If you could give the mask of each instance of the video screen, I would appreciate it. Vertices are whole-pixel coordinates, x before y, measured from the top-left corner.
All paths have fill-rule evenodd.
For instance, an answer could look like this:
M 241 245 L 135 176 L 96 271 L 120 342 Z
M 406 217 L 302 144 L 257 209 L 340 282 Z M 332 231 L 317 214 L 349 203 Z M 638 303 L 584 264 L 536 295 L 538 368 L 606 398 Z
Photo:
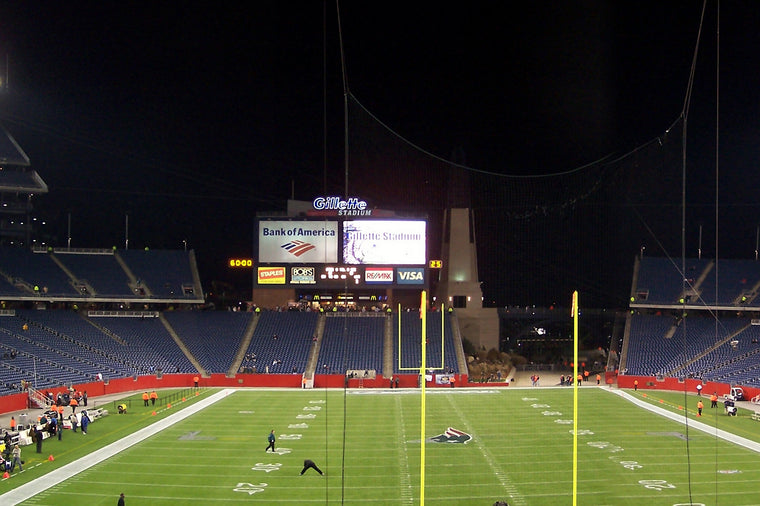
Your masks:
M 426 261 L 426 221 L 382 220 L 343 221 L 343 262 L 347 264 L 398 265 L 424 265 Z

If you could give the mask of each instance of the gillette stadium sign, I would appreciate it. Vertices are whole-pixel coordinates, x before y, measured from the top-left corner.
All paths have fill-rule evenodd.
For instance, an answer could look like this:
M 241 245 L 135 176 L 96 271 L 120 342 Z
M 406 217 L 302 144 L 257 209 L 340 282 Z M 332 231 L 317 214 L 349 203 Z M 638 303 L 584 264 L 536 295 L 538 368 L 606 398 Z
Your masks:
M 335 196 L 321 196 L 315 198 L 312 203 L 313 209 L 317 211 L 334 213 L 337 216 L 372 216 L 372 209 L 368 209 L 367 202 L 356 197 L 350 197 L 345 199 Z

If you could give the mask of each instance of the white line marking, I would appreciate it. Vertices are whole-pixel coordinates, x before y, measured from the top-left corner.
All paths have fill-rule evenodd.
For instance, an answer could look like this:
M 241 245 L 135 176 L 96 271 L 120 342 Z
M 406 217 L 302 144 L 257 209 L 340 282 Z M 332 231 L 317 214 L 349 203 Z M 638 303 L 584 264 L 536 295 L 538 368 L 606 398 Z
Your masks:
M 36 495 L 107 459 L 128 448 L 189 417 L 233 393 L 233 389 L 225 389 L 195 403 L 168 416 L 168 417 L 108 445 L 23 485 L 0 496 L 0 504 L 11 506 L 27 500 Z

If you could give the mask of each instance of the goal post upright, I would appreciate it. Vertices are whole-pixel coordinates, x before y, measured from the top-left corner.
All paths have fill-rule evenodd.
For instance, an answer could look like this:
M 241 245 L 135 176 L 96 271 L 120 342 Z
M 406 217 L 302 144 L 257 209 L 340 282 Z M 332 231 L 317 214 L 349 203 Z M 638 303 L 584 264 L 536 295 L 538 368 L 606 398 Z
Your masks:
M 426 406 L 425 402 L 426 382 L 426 312 L 426 293 L 423 289 L 421 293 L 420 310 L 420 316 L 422 329 L 421 336 L 421 359 L 419 373 L 420 377 L 421 395 L 421 421 L 420 425 L 421 437 L 421 452 L 420 456 L 421 460 L 420 487 L 420 505 L 424 506 L 425 490 L 425 453 L 426 439 L 425 435 L 426 417 Z

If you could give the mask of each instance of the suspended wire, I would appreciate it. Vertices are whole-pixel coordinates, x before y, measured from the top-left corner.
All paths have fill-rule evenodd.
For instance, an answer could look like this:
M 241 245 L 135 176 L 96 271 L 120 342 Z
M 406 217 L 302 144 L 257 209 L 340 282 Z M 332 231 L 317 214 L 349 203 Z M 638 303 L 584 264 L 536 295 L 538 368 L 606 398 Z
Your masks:
M 92 151 L 108 155 L 112 157 L 126 159 L 137 163 L 146 168 L 166 173 L 175 177 L 201 184 L 207 188 L 211 183 L 215 184 L 217 189 L 224 191 L 239 191 L 239 183 L 235 183 L 207 174 L 195 173 L 187 167 L 179 168 L 174 168 L 169 164 L 163 162 L 159 163 L 151 160 L 146 160 L 133 153 L 106 146 L 102 143 L 98 143 L 86 137 L 64 133 L 50 126 L 31 121 L 12 115 L 2 114 L 3 121 L 34 131 L 60 139 L 66 142 L 84 147 Z
M 610 163 L 627 157 L 639 150 L 657 141 L 659 138 L 653 139 L 633 149 L 625 154 L 613 159 L 614 154 L 609 154 L 596 160 L 583 165 L 560 172 L 541 174 L 522 174 L 524 175 L 499 173 L 475 168 L 446 159 L 423 148 L 406 138 L 385 123 L 367 108 L 351 93 L 350 98 L 357 105 L 379 125 L 400 141 L 422 154 L 452 167 L 457 168 L 473 173 L 511 179 L 538 179 L 564 176 L 580 172 L 588 168 L 597 166 L 603 163 Z
M 688 116 L 691 103 L 699 47 L 702 33 L 707 0 L 703 0 L 698 30 L 689 76 L 682 114 L 683 118 L 682 143 L 682 167 L 681 218 L 681 271 L 683 274 L 686 270 L 686 176 Z M 687 487 L 689 502 L 692 503 L 693 492 L 691 474 L 691 456 L 689 438 L 688 393 L 687 384 L 684 380 L 684 413 L 686 455 Z M 683 356 L 686 357 L 687 349 L 687 323 L 683 307 L 682 306 L 681 325 L 683 352 Z M 686 294 L 686 276 L 682 274 L 682 294 Z
M 336 12 L 338 31 L 339 47 L 341 66 L 341 74 L 343 87 L 344 101 L 343 100 L 344 111 L 344 195 L 346 199 L 349 198 L 349 168 L 350 164 L 349 155 L 349 141 L 348 100 L 349 92 L 344 49 L 340 8 L 340 1 L 336 0 Z M 343 326 L 343 371 L 344 375 L 343 398 L 343 424 L 341 472 L 341 505 L 345 500 L 345 463 L 347 447 L 346 435 L 347 429 L 347 399 L 348 381 L 346 361 L 347 331 L 347 315 L 344 315 Z M 344 283 L 344 293 L 348 293 L 348 280 L 346 279 Z M 334 303 L 337 305 L 337 299 Z
M 715 135 L 715 227 L 715 301 L 718 302 L 719 284 L 720 279 L 719 274 L 719 173 L 719 161 L 720 99 L 720 0 L 717 1 L 716 24 L 716 67 L 715 71 L 716 83 L 716 105 L 715 116 L 716 120 Z M 718 476 L 717 472 L 718 468 L 718 437 L 717 410 L 716 410 L 714 422 L 714 466 L 715 476 Z M 718 328 L 719 330 L 719 319 L 715 316 L 715 342 L 717 343 L 719 339 Z M 717 480 L 714 480 L 714 496 L 717 505 L 718 491 L 718 485 Z M 719 361 L 716 355 L 715 360 L 715 365 Z

